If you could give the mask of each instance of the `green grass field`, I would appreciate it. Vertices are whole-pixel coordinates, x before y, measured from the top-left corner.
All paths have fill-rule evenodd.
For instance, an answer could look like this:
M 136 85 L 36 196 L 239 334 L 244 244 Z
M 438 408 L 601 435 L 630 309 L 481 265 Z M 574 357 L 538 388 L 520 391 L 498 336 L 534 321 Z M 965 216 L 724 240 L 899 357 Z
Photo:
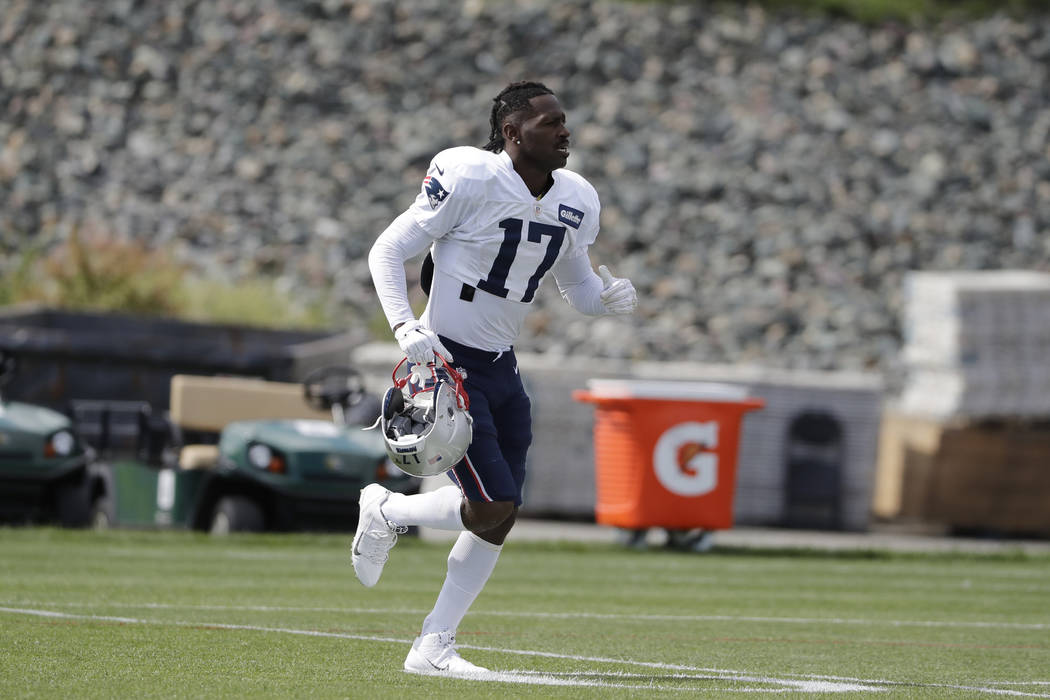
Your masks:
M 285 697 L 338 698 L 643 698 L 772 696 L 910 698 L 1050 697 L 1050 557 L 1043 555 L 941 555 L 715 550 L 702 554 L 633 550 L 605 545 L 508 543 L 495 574 L 459 630 L 463 656 L 499 672 L 486 681 L 425 678 L 402 673 L 401 662 L 443 579 L 447 544 L 402 537 L 377 588 L 368 590 L 358 584 L 349 565 L 347 535 L 276 535 L 215 538 L 185 532 L 71 531 L 52 529 L 0 529 L 0 688 L 6 698 Z

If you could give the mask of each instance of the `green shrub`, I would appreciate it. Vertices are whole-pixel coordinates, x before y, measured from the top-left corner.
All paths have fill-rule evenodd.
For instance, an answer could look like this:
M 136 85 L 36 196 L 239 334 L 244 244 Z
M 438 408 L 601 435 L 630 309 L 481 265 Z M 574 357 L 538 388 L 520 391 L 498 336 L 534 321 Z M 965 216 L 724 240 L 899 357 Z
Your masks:
M 197 277 L 169 251 L 147 249 L 143 244 L 102 234 L 84 235 L 75 230 L 65 242 L 47 251 L 32 250 L 22 253 L 11 271 L 5 271 L 0 284 L 0 305 L 33 301 L 53 308 L 116 312 L 174 317 L 198 321 L 275 327 L 328 328 L 330 320 L 321 300 L 300 301 L 281 291 L 272 279 L 262 277 L 242 282 L 209 280 Z
M 330 321 L 321 301 L 301 303 L 281 292 L 273 280 L 266 278 L 256 278 L 236 285 L 219 281 L 188 277 L 185 282 L 180 316 L 193 320 L 275 327 L 320 328 L 329 327 Z
M 27 291 L 31 287 L 35 265 L 40 255 L 39 251 L 33 249 L 17 257 L 13 256 L 9 259 L 11 269 L 0 269 L 0 306 L 12 304 L 22 300 L 26 300 Z
M 53 248 L 41 258 L 29 254 L 21 263 L 22 278 L 12 291 L 13 301 L 32 301 L 59 308 L 104 311 L 120 311 L 143 314 L 174 314 L 177 310 L 177 300 L 184 269 L 167 252 L 147 250 L 140 242 L 123 240 L 100 234 L 83 235 L 75 228 L 65 243 Z

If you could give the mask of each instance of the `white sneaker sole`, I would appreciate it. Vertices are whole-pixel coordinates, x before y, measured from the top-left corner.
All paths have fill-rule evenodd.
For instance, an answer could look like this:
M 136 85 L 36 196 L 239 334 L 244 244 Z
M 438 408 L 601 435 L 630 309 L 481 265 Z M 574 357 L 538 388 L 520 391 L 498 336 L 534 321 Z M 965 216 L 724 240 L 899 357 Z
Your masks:
M 366 505 L 378 500 L 380 501 L 389 495 L 389 491 L 376 484 L 372 484 L 362 489 L 359 499 L 359 518 L 356 532 L 351 544 L 351 559 L 355 574 L 364 587 L 375 587 L 382 573 L 382 567 L 375 579 L 370 581 L 367 577 L 362 577 L 362 570 L 359 566 L 360 559 L 359 550 L 359 543 L 366 531 L 365 522 Z M 374 497 L 369 494 L 369 490 L 378 494 Z M 370 489 L 376 485 L 377 489 Z
M 403 667 L 405 672 L 421 675 L 466 678 L 483 676 L 492 672 L 488 669 L 474 665 L 462 660 L 468 668 L 463 668 L 456 664 L 443 669 L 436 666 L 428 660 L 413 647 L 406 658 Z

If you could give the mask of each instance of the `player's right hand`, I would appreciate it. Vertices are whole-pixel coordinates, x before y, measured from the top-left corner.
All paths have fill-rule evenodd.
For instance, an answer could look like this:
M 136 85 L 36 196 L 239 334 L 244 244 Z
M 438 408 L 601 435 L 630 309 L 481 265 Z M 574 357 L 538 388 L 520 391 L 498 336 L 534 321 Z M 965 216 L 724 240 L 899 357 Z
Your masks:
M 410 363 L 424 365 L 435 361 L 435 352 L 440 354 L 449 362 L 453 361 L 451 353 L 444 347 L 436 333 L 425 327 L 417 320 L 413 319 L 402 324 L 395 331 L 395 338 Z

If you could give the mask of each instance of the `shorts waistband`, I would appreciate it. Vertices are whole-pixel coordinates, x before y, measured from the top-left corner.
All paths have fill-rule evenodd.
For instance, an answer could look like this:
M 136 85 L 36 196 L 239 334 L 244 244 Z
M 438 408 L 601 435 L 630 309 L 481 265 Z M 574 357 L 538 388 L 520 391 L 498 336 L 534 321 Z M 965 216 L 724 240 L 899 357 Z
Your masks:
M 514 356 L 513 348 L 502 351 L 488 351 L 482 350 L 461 344 L 451 340 L 446 337 L 439 335 L 440 340 L 452 354 L 455 360 L 452 364 L 454 365 L 461 360 L 468 362 L 480 362 L 493 363 L 500 359 L 507 360 L 513 360 Z

